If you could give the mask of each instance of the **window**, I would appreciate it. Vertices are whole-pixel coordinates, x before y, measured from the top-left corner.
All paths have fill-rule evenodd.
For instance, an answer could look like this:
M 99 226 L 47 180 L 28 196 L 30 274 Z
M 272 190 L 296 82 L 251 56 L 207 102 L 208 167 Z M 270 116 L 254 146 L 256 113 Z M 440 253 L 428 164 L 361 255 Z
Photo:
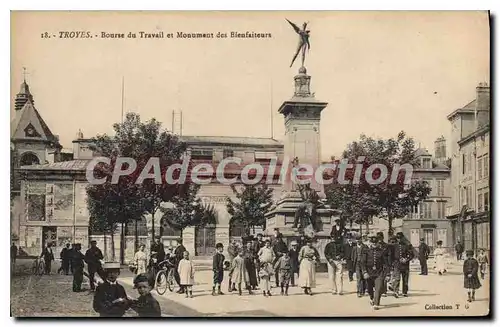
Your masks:
M 473 207 L 474 203 L 473 204 L 472 190 L 472 186 L 468 186 L 467 189 L 467 203 L 468 207 Z
M 191 154 L 191 159 L 196 160 L 210 160 L 210 162 L 213 158 L 213 150 L 211 149 L 192 149 Z
M 488 156 L 484 156 L 483 159 L 483 167 L 484 172 L 483 177 L 486 178 L 489 176 L 489 158 Z
M 466 163 L 465 154 L 462 154 L 462 174 L 465 174 L 466 170 Z
M 425 169 L 431 169 L 432 167 L 431 163 L 431 159 L 429 158 L 423 158 L 422 161 L 422 168 Z
M 231 157 L 234 157 L 234 151 L 230 149 L 224 149 L 223 152 L 223 159 Z
M 426 219 L 430 219 L 431 217 L 431 213 L 432 203 L 430 202 L 424 202 L 422 208 L 423 218 Z
M 445 218 L 445 202 L 439 202 L 437 203 L 438 207 L 438 211 L 437 218 L 440 219 Z
M 479 158 L 477 162 L 477 177 L 479 180 L 483 178 L 483 158 Z
M 485 192 L 484 193 L 484 211 L 489 211 L 489 192 L 487 191 Z
M 438 180 L 436 181 L 437 183 L 437 196 L 444 196 L 444 182 L 446 181 L 442 180 Z
M 466 192 L 466 188 L 461 188 L 461 202 L 460 206 L 466 205 L 467 203 L 466 194 L 467 196 Z
M 484 195 L 480 193 L 478 195 L 478 201 L 477 199 L 478 205 L 477 211 L 479 212 L 482 212 L 483 210 L 483 203 L 484 205 L 483 199 Z
M 423 231 L 424 241 L 426 244 L 432 246 L 434 243 L 433 232 L 435 231 L 432 229 L 424 229 Z

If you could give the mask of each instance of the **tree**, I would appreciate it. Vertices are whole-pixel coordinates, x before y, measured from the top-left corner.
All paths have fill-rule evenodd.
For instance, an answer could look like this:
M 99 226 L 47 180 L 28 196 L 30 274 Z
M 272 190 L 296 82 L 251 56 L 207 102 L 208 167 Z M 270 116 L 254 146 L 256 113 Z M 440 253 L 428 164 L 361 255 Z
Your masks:
M 226 198 L 226 204 L 228 212 L 231 216 L 231 220 L 233 224 L 238 223 L 244 226 L 245 231 L 248 235 L 251 228 L 255 228 L 256 226 L 263 227 L 265 226 L 265 215 L 269 210 L 273 202 L 273 189 L 269 188 L 267 184 L 263 183 L 252 185 L 246 184 L 238 190 L 233 184 L 231 187 L 232 191 L 236 198 L 235 202 L 229 197 Z
M 204 205 L 197 196 L 200 186 L 196 184 L 190 184 L 186 193 L 185 196 L 175 196 L 171 199 L 169 207 L 161 207 L 160 210 L 162 214 L 161 222 L 163 226 L 181 230 L 189 226 L 202 227 L 211 224 L 215 224 L 217 219 L 217 213 L 213 205 Z
M 154 239 L 155 228 L 154 224 L 155 214 L 163 202 L 168 202 L 176 196 L 182 196 L 188 188 L 190 181 L 187 176 L 185 183 L 166 182 L 164 177 L 168 168 L 181 162 L 187 148 L 186 144 L 178 139 L 178 137 L 161 128 L 161 123 L 154 118 L 143 123 L 137 113 L 128 113 L 124 121 L 113 125 L 115 135 L 111 136 L 105 134 L 94 137 L 91 148 L 99 155 L 110 158 L 110 164 L 99 164 L 93 172 L 98 178 L 105 177 L 107 181 L 101 185 L 91 185 L 87 192 L 92 201 L 100 201 L 110 210 L 104 218 L 99 215 L 103 212 L 96 212 L 98 219 L 108 219 L 110 226 L 115 223 L 123 225 L 132 220 L 140 220 L 146 213 L 152 216 L 152 238 Z M 136 165 L 130 174 L 120 177 L 117 184 L 112 184 L 112 177 L 114 169 L 130 169 L 128 162 L 124 164 L 118 160 L 124 157 L 133 159 Z M 156 180 L 148 176 L 145 180 L 138 181 L 142 172 L 152 173 L 156 167 L 149 159 L 157 158 L 161 181 Z M 171 176 L 177 182 L 181 174 L 180 169 L 173 169 Z M 122 245 L 124 241 L 124 234 L 122 229 Z M 108 199 L 102 202 L 102 198 Z M 122 258 L 124 246 L 122 248 Z
M 415 157 L 415 144 L 413 139 L 409 137 L 402 131 L 396 138 L 390 138 L 386 140 L 373 138 L 361 135 L 360 140 L 350 143 L 342 156 L 345 163 L 354 165 L 346 170 L 345 179 L 348 183 L 344 185 L 337 180 L 328 187 L 329 200 L 333 207 L 338 206 L 342 207 L 344 211 L 351 214 L 364 223 L 366 218 L 378 215 L 388 220 L 389 235 L 393 234 L 393 219 L 403 218 L 409 213 L 412 207 L 426 198 L 430 192 L 430 187 L 424 182 L 409 178 L 403 165 L 417 166 L 417 161 Z M 383 178 L 381 168 L 373 169 L 375 164 L 385 166 L 387 170 L 387 177 Z M 383 180 L 379 184 L 371 182 L 367 178 L 377 179 Z M 358 177 L 359 181 L 353 183 Z M 355 174 L 357 169 L 360 174 Z M 345 188 L 346 194 L 342 195 Z

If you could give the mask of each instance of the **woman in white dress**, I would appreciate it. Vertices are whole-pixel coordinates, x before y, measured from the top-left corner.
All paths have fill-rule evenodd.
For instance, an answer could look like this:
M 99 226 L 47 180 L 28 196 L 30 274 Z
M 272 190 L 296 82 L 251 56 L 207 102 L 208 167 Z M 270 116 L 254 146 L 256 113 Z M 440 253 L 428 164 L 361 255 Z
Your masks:
M 142 244 L 139 246 L 139 250 L 135 253 L 134 258 L 134 264 L 136 268 L 136 275 L 142 274 L 147 272 L 147 260 L 148 262 L 147 256 L 145 252 L 145 246 L 146 245 Z
M 437 246 L 433 253 L 435 262 L 435 268 L 439 275 L 445 274 L 447 270 L 446 261 L 446 256 L 445 249 L 442 248 L 442 241 L 437 241 Z
M 310 238 L 306 238 L 306 244 L 300 250 L 298 258 L 300 263 L 299 270 L 299 277 L 298 282 L 299 286 L 303 288 L 305 294 L 313 295 L 311 289 L 316 286 L 315 281 L 316 267 L 316 263 L 319 262 L 319 254 L 317 250 L 312 246 L 312 241 Z

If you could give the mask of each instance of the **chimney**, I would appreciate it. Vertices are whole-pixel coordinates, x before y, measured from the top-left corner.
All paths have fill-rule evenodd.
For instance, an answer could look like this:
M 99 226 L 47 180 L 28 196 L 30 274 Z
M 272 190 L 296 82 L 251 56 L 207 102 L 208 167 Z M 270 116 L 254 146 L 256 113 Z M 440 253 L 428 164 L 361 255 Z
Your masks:
M 446 155 L 446 139 L 442 136 L 438 138 L 434 141 L 435 151 L 434 157 L 435 161 L 439 163 L 445 164 L 447 158 Z
M 485 82 L 486 83 L 480 83 L 476 88 L 476 105 L 475 112 L 476 126 L 476 130 L 490 123 L 490 89 L 489 85 Z

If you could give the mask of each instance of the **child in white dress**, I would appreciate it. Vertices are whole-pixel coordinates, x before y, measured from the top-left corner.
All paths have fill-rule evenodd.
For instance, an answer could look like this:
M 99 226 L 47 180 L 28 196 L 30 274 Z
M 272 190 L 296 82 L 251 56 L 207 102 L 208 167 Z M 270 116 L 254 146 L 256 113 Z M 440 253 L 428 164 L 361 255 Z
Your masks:
M 192 291 L 192 285 L 194 285 L 194 275 L 195 271 L 193 262 L 189 258 L 189 252 L 185 250 L 183 254 L 183 259 L 179 263 L 178 269 L 178 273 L 180 278 L 180 286 L 186 290 L 186 298 L 188 297 L 193 298 Z

